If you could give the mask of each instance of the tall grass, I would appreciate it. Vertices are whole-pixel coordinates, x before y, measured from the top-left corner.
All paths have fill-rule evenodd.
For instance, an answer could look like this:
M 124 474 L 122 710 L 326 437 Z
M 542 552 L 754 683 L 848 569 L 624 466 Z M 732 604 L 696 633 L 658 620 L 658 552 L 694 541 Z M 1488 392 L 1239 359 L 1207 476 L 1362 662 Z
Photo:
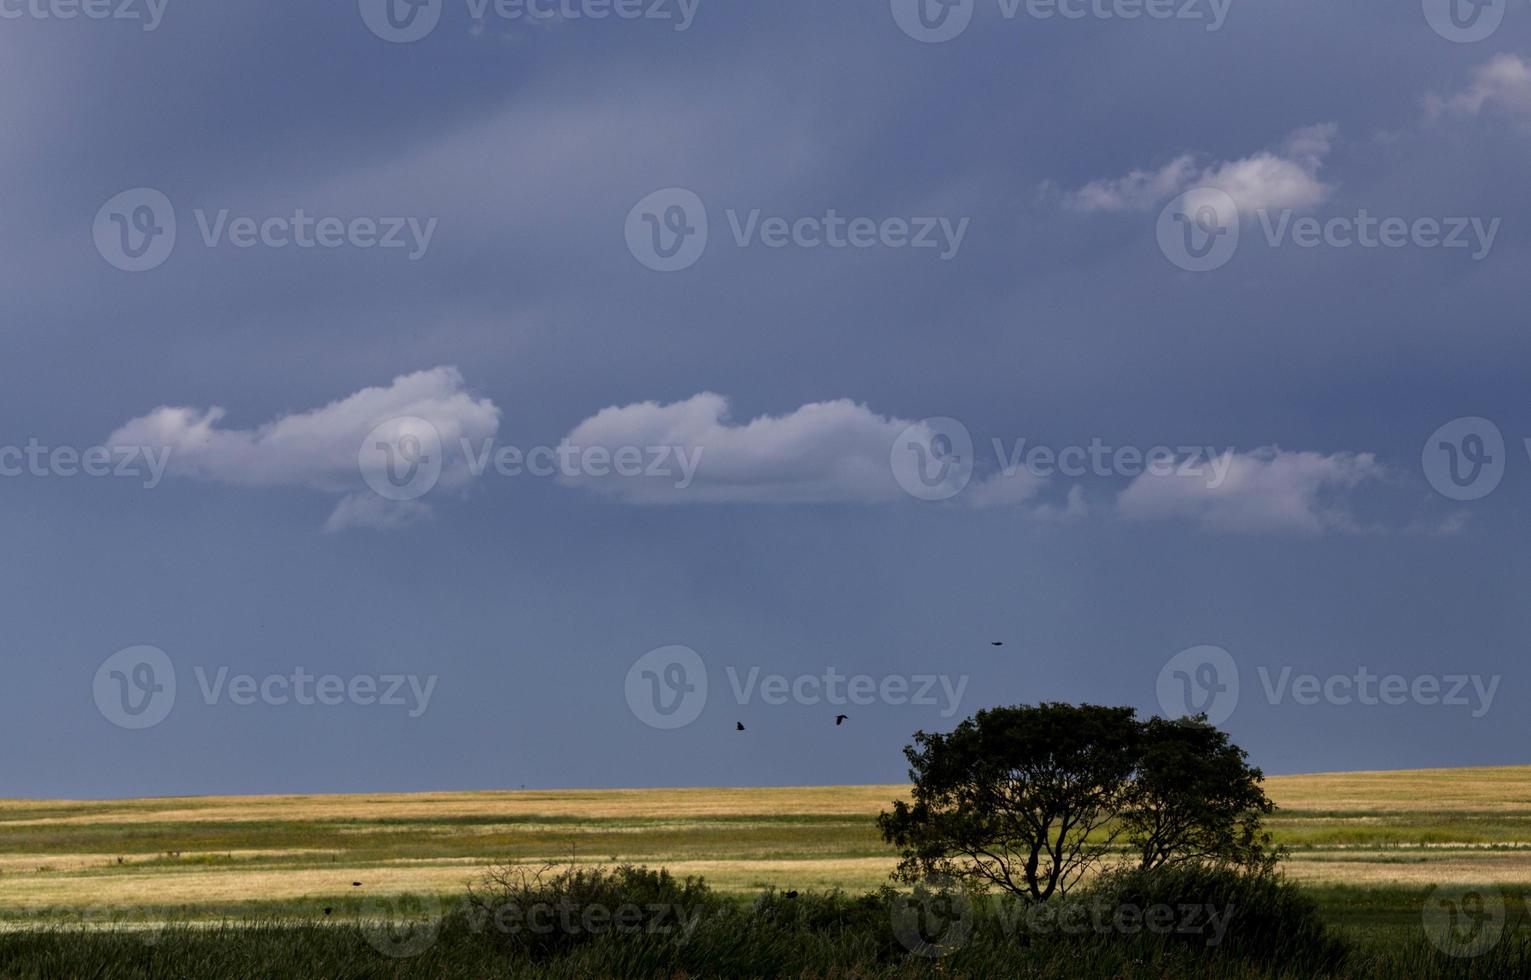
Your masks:
M 535 870 L 511 864 L 490 871 L 464 902 L 446 911 L 420 906 L 408 920 L 349 923 L 276 922 L 154 929 L 49 930 L 0 934 L 0 976 L 7 980 L 302 977 L 351 978 L 562 978 L 863 980 L 987 977 L 1174 980 L 1204 978 L 1504 978 L 1531 976 L 1531 940 L 1514 931 L 1476 958 L 1452 958 L 1434 948 L 1421 936 L 1384 947 L 1351 948 L 1327 928 L 1318 904 L 1280 877 L 1195 868 L 1109 875 L 1084 892 L 1041 906 L 1022 906 L 936 887 L 901 893 L 889 888 L 866 894 L 766 891 L 747 904 L 717 896 L 704 882 L 641 868 L 551 867 Z M 1217 909 L 1218 928 L 1189 929 L 1186 917 L 1173 918 L 1174 929 L 1144 929 L 1154 910 Z

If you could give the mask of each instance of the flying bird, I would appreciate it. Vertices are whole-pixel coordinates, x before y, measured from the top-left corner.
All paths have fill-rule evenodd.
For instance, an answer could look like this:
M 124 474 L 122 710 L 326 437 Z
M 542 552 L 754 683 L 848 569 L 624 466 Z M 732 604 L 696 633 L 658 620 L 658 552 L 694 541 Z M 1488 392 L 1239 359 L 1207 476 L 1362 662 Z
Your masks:
M 995 647 L 999 647 L 1003 646 L 1003 641 L 991 641 L 991 645 Z
M 848 718 L 848 716 L 844 714 L 840 714 L 836 716 L 835 723 L 837 727 L 842 725 Z
M 362 882 L 356 881 L 353 882 L 353 887 L 362 887 Z
M 328 916 L 332 915 L 333 911 L 333 907 L 325 907 L 323 910 L 324 915 Z
M 736 722 L 736 731 L 742 732 L 746 730 L 744 725 L 740 722 Z

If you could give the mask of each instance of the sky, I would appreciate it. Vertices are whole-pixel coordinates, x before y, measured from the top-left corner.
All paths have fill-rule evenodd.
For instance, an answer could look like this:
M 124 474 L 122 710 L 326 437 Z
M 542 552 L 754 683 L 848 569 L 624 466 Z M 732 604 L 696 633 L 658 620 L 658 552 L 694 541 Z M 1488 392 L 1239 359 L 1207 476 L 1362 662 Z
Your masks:
M 49 798 L 589 787 L 894 783 L 905 777 L 902 746 L 989 706 L 1054 701 L 1131 705 L 1145 715 L 1206 711 L 1268 773 L 1523 763 L 1530 684 L 1526 270 L 1531 267 L 1531 10 L 1523 3 L 1067 0 L 863 0 L 729 4 L 705 0 L 339 0 L 335 3 L 0 0 L 0 651 L 9 695 L 0 719 L 0 795 Z

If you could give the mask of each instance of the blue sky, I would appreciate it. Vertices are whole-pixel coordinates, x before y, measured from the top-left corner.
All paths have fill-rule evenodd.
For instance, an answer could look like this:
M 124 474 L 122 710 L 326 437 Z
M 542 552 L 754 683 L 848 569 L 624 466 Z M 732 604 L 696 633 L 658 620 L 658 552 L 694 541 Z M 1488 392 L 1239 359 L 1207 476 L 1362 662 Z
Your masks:
M 894 1 L 642 4 L 654 16 L 593 18 L 599 0 L 522 5 L 372 3 L 129 4 L 139 18 L 59 18 L 67 3 L 0 2 L 0 216 L 0 616 L 10 699 L 0 718 L 4 793 L 62 797 L 503 787 L 806 784 L 898 781 L 907 739 L 993 704 L 1062 700 L 1134 705 L 1147 714 L 1206 706 L 1269 773 L 1523 762 L 1528 616 L 1525 284 L 1531 263 L 1531 8 L 1410 3 L 1257 3 L 1079 4 L 960 3 L 951 9 Z M 123 475 L 85 475 L 91 449 L 100 448 Z

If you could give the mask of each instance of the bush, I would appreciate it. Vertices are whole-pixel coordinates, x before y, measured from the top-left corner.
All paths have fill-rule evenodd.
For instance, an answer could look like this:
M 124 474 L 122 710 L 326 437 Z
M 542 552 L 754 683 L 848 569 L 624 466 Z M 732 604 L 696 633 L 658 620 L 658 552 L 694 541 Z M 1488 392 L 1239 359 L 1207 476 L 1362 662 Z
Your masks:
M 1189 864 L 1146 871 L 1137 868 L 1104 873 L 1089 891 L 1092 897 L 1115 905 L 1146 909 L 1156 906 L 1182 907 L 1195 905 L 1215 910 L 1227 928 L 1215 939 L 1218 954 L 1314 973 L 1331 972 L 1341 965 L 1347 954 L 1347 945 L 1328 929 L 1316 902 L 1276 872 L 1242 870 L 1206 864 Z M 1166 940 L 1208 946 L 1205 935 L 1168 932 Z
M 888 904 L 878 892 L 851 897 L 838 890 L 827 892 L 784 893 L 772 888 L 759 895 L 752 904 L 753 917 L 762 924 L 781 930 L 825 934 L 838 934 L 853 931 L 873 931 L 886 927 L 889 920 Z
M 509 951 L 535 959 L 561 955 L 575 947 L 606 937 L 636 937 L 684 940 L 700 919 L 723 908 L 727 901 L 716 896 L 701 878 L 676 879 L 667 872 L 626 865 L 615 868 L 545 865 L 537 868 L 509 863 L 490 868 L 476 887 L 470 887 L 465 919 L 470 930 L 490 936 Z

